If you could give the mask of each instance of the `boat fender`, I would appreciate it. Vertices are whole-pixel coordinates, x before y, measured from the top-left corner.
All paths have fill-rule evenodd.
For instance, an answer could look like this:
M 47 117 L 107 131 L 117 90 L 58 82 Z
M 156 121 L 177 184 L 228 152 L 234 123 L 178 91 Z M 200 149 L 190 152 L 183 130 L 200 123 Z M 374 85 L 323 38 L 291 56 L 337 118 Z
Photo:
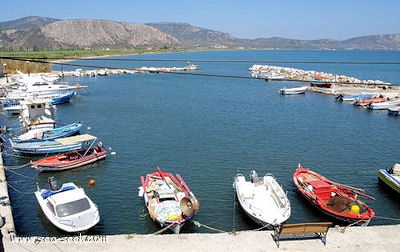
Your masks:
M 353 214 L 357 214 L 357 216 L 360 212 L 360 207 L 356 204 L 355 204 L 351 206 L 350 213 Z

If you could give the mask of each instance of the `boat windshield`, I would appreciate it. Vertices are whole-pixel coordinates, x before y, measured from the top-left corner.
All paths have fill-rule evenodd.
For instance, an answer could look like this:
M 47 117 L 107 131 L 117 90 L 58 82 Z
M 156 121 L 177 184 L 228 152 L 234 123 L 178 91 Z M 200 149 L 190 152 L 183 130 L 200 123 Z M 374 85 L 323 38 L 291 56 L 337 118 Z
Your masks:
M 63 204 L 56 206 L 56 210 L 58 217 L 64 217 L 68 216 L 85 211 L 86 210 L 90 209 L 90 205 L 88 200 L 86 199 L 88 198 L 83 198 L 78 200 Z

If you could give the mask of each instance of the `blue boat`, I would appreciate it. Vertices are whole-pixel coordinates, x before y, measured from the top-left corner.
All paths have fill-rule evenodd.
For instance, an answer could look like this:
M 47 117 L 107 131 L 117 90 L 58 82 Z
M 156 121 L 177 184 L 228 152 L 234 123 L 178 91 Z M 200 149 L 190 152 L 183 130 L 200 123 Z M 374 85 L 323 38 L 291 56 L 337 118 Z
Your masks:
M 33 96 L 36 98 L 41 98 L 52 99 L 51 104 L 53 105 L 57 105 L 67 103 L 76 95 L 76 94 L 75 90 L 74 92 L 68 92 L 64 94 L 58 94 L 47 96 Z M 22 109 L 22 104 L 21 106 L 20 100 L 7 100 L 4 104 L 4 108 L 2 109 L 7 111 L 11 114 L 19 114 Z
M 359 94 L 347 95 L 341 94 L 335 98 L 341 101 L 348 101 L 353 102 L 358 99 L 364 99 L 371 98 L 375 95 L 374 94 L 370 94 L 364 93 L 363 94 Z
M 52 129 L 34 129 L 27 132 L 17 137 L 13 138 L 13 142 L 28 142 L 52 140 L 59 138 L 67 137 L 79 133 L 80 129 L 82 128 L 82 124 L 80 123 L 73 123 L 68 125 Z
M 65 95 L 61 95 L 57 97 L 53 97 L 52 100 L 53 100 L 52 104 L 55 105 L 66 103 L 67 103 L 71 100 L 69 99 L 72 99 L 76 94 L 75 90 L 74 92 L 68 93 Z
M 66 152 L 83 149 L 92 143 L 92 142 L 96 137 L 86 134 L 81 135 L 73 136 L 47 141 L 25 142 L 15 142 L 11 139 L 9 139 L 13 151 L 19 154 L 44 154 L 55 153 Z

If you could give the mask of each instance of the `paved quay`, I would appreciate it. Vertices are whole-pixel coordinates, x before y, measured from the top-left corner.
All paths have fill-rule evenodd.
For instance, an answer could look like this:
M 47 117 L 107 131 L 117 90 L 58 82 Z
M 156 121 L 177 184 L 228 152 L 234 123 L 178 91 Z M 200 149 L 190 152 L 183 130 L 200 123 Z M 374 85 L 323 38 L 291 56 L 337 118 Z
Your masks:
M 326 246 L 318 239 L 296 240 L 281 240 L 279 249 L 271 237 L 272 231 L 245 231 L 230 233 L 206 234 L 181 234 L 177 235 L 173 234 L 163 235 L 137 235 L 133 234 L 127 235 L 95 236 L 81 236 L 58 238 L 46 237 L 15 237 L 11 240 L 9 235 L 3 233 L 3 242 L 4 250 L 8 252 L 35 251 L 47 252 L 62 251 L 98 252 L 105 251 L 133 251 L 172 252 L 181 251 L 190 252 L 237 251 L 312 251 L 344 251 L 348 252 L 373 251 L 400 251 L 400 241 L 399 237 L 400 225 L 395 225 L 391 226 L 348 227 L 342 233 L 341 228 L 335 227 L 329 229 L 327 236 L 327 241 Z

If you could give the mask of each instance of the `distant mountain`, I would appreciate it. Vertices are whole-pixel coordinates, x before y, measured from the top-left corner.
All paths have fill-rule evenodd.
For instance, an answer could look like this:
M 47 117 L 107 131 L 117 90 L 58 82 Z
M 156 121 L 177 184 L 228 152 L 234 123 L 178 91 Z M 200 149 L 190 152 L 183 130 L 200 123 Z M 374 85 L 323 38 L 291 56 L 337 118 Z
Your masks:
M 339 45 L 343 48 L 350 49 L 372 49 L 370 48 L 381 50 L 400 50 L 400 34 L 391 34 L 389 35 L 380 35 L 366 36 L 354 38 L 342 41 Z
M 149 23 L 145 24 L 155 28 L 178 39 L 183 46 L 193 47 L 194 46 L 216 46 L 220 45 L 231 46 L 236 46 L 240 45 L 241 40 L 232 36 L 230 34 L 202 28 L 193 26 L 187 23 L 161 22 L 163 23 Z
M 145 48 L 196 49 L 213 49 L 217 48 L 226 49 L 311 49 L 315 50 L 336 49 L 353 50 L 357 49 L 370 50 L 400 50 L 400 34 L 378 35 L 359 37 L 341 41 L 325 39 L 317 40 L 298 40 L 275 37 L 254 39 L 240 39 L 226 33 L 193 26 L 187 23 L 180 23 L 168 22 L 141 24 L 102 20 L 83 19 L 73 20 L 62 20 L 40 17 L 26 17 L 14 21 L 0 22 L 0 51 L 56 49 L 132 49 Z
M 19 19 L 11 21 L 4 22 L 0 22 L 0 30 L 11 29 L 28 29 L 43 26 L 56 21 L 59 21 L 59 19 L 48 18 L 42 17 L 32 16 L 28 16 L 30 17 L 26 17 Z

